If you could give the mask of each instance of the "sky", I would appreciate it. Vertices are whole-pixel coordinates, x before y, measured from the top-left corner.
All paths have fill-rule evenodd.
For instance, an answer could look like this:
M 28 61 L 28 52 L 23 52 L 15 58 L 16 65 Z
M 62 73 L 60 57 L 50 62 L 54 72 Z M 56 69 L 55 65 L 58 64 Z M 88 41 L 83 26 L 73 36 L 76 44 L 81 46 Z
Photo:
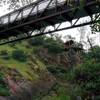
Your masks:
M 84 48 L 87 49 L 89 48 L 89 45 L 87 41 L 87 37 L 88 35 L 90 39 L 93 40 L 93 45 L 100 45 L 100 34 L 99 33 L 93 34 L 91 34 L 91 30 L 90 26 L 86 26 L 84 27 L 85 31 L 84 30 L 85 33 L 82 40 L 86 43 L 82 43 L 84 44 Z M 57 34 L 61 35 L 63 40 L 66 41 L 67 41 L 68 37 L 67 39 L 67 35 L 70 35 L 75 38 L 75 41 L 80 42 L 80 38 L 81 34 L 79 33 L 82 31 L 79 31 L 83 28 L 73 28 L 75 29 L 71 29 L 63 31 L 57 32 Z M 7 14 L 9 11 L 7 10 L 8 6 L 7 3 L 5 6 L 4 4 L 1 8 L 0 6 L 0 16 Z M 87 21 L 91 20 L 90 19 L 89 17 L 84 17 L 86 18 L 81 18 L 79 22 L 77 23 L 81 23 Z M 63 23 L 61 23 L 63 24 L 59 27 L 62 28 L 65 26 L 69 26 L 69 23 L 67 22 Z

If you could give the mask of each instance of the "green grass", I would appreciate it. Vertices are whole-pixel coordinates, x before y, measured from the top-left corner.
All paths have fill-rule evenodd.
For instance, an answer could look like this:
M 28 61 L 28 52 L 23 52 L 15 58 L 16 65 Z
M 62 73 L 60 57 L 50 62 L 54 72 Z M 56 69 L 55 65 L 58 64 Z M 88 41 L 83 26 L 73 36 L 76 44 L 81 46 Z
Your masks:
M 28 79 L 32 80 L 37 78 L 38 76 L 36 74 L 32 73 L 30 67 L 27 63 L 23 63 L 15 60 L 14 59 L 6 60 L 0 59 L 0 65 L 5 67 L 14 68 L 19 71 L 22 75 L 23 76 Z M 31 73 L 33 77 L 31 77 L 31 76 L 27 74 L 27 72 L 31 72 Z
M 10 56 L 10 59 L 6 60 L 1 57 L 0 58 L 0 66 L 8 67 L 11 68 L 15 68 L 26 78 L 30 80 L 33 80 L 38 78 L 38 75 L 33 72 L 30 67 L 30 65 L 28 65 L 28 63 L 30 60 L 30 58 L 28 58 L 26 62 L 21 62 L 13 59 L 12 56 L 12 52 L 17 49 L 19 49 L 25 52 L 26 55 L 36 56 L 34 55 L 33 51 L 33 48 L 35 48 L 31 46 L 31 48 L 27 48 L 27 45 L 29 45 L 26 41 L 22 41 L 24 42 L 18 43 L 13 47 L 9 45 L 1 45 L 0 48 L 0 52 L 3 51 L 7 50 L 5 51 L 7 51 L 9 56 Z M 36 59 L 35 58 L 36 65 L 34 62 L 34 66 L 37 67 L 39 67 L 41 71 L 42 70 L 46 68 L 44 64 L 37 58 L 35 56 Z M 28 71 L 30 74 L 30 75 L 27 73 Z
M 70 97 L 66 95 L 67 96 L 63 95 L 60 95 L 62 96 L 48 96 L 42 99 L 43 100 L 70 100 Z
M 8 45 L 1 45 L 0 47 L 0 51 L 8 50 L 7 51 L 9 52 L 7 53 L 11 53 L 14 49 L 15 51 L 15 48 L 13 48 Z

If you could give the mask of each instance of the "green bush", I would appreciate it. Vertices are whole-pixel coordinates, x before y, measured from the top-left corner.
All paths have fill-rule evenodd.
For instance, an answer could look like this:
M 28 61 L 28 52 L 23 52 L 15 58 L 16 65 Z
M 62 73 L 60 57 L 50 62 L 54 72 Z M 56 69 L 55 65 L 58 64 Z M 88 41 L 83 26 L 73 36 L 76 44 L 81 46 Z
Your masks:
M 0 96 L 9 96 L 10 94 L 9 90 L 8 90 L 7 86 L 0 85 Z
M 64 69 L 63 66 L 52 65 L 48 65 L 50 66 L 47 66 L 48 71 L 50 72 L 55 76 L 62 79 L 66 79 L 66 77 L 67 69 Z
M 28 41 L 29 44 L 35 46 L 41 46 L 45 48 L 48 48 L 49 53 L 57 54 L 62 52 L 63 51 L 63 47 L 62 44 L 63 44 L 60 38 L 56 37 L 56 39 L 51 37 L 41 36 L 33 38 Z
M 49 53 L 53 53 L 56 54 L 61 53 L 63 50 L 60 45 L 59 45 L 56 43 L 51 43 L 53 44 L 49 44 L 47 45 Z
M 44 44 L 44 41 L 45 37 L 43 36 L 38 36 L 40 37 L 35 37 L 29 40 L 28 41 L 29 44 L 35 46 L 40 46 Z
M 85 53 L 83 51 L 83 56 L 86 60 L 90 60 L 93 59 L 97 62 L 100 62 L 100 47 L 99 46 L 95 46 L 94 48 L 93 46 L 93 50 L 91 49 L 90 48 L 89 52 Z
M 51 73 L 55 74 L 59 73 L 57 74 L 62 73 L 66 73 L 68 71 L 64 69 L 63 66 L 52 65 L 48 65 L 50 66 L 47 66 L 47 68 Z
M 74 89 L 76 95 L 81 95 L 83 98 L 83 100 L 87 98 L 89 98 L 86 100 L 92 100 L 92 98 L 90 97 L 94 96 L 95 98 L 95 100 L 100 100 L 98 99 L 100 96 L 99 97 L 100 93 L 100 47 L 96 46 L 95 46 L 92 51 L 90 48 L 89 52 L 83 52 L 82 55 L 84 59 L 84 63 L 79 65 L 77 65 L 77 67 L 72 68 L 71 71 L 70 70 L 68 74 L 67 72 L 67 80 L 76 87 Z
M 96 96 L 100 95 L 100 63 L 93 63 L 95 62 L 88 60 L 90 61 L 88 61 L 81 65 L 73 69 L 70 74 L 70 79 L 69 77 L 70 82 L 76 84 L 76 86 L 77 86 L 81 87 L 83 94 L 84 95 L 86 95 L 83 97 L 87 96 L 85 97 L 90 96 L 91 98 L 92 95 Z
M 9 96 L 10 95 L 9 90 L 7 87 L 7 86 L 4 81 L 3 79 L 3 75 L 4 74 L 0 73 L 0 96 Z
M 45 41 L 44 47 L 47 48 L 48 48 L 49 53 L 56 54 L 61 53 L 63 50 L 63 44 L 62 46 L 63 42 L 62 44 L 61 42 L 56 40 L 53 38 L 47 38 Z
M 19 50 L 14 50 L 12 53 L 12 58 L 19 61 L 25 62 L 27 59 L 27 57 L 25 53 L 23 52 L 25 51 Z

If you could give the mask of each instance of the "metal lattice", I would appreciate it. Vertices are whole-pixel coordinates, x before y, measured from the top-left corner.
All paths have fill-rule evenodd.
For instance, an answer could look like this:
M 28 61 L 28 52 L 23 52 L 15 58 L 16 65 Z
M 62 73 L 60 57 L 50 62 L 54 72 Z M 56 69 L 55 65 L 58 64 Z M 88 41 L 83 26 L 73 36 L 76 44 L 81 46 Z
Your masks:
M 0 18 L 0 37 L 1 41 L 4 41 L 0 44 L 4 43 L 8 43 L 12 41 L 18 41 L 16 40 L 26 39 L 31 37 L 45 34 L 66 29 L 68 29 L 82 26 L 95 23 L 98 20 L 94 20 L 86 23 L 80 24 L 77 25 L 76 23 L 78 22 L 81 17 L 89 16 L 91 17 L 92 15 L 100 12 L 100 3 L 97 2 L 99 1 L 93 0 L 86 0 L 86 2 L 84 6 L 80 8 L 80 3 L 78 3 L 82 0 L 75 1 L 77 0 L 73 0 L 74 4 L 73 6 L 71 5 L 66 4 L 66 0 L 38 0 L 38 1 L 31 4 L 27 6 L 21 8 L 17 10 L 5 15 L 1 17 Z M 75 19 L 76 19 L 76 22 L 69 27 L 64 27 L 66 28 L 59 29 L 60 24 L 63 22 L 68 21 L 70 22 Z M 59 26 L 53 30 L 48 32 L 45 32 L 46 28 L 49 26 L 55 26 L 55 24 L 59 24 Z M 32 34 L 34 31 L 35 35 Z M 2 40 L 2 39 L 6 39 L 7 40 Z

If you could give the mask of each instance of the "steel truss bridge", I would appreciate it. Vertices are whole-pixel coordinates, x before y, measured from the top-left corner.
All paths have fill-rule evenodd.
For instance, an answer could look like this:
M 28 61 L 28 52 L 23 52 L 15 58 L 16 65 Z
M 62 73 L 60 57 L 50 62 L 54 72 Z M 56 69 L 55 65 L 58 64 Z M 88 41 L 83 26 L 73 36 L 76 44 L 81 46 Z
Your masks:
M 31 37 L 37 36 L 49 33 L 53 33 L 54 32 L 78 27 L 95 23 L 99 21 L 100 21 L 100 20 L 96 20 L 99 18 L 100 18 L 100 1 L 98 0 L 85 0 L 85 3 L 82 7 L 80 2 L 83 0 L 68 0 L 72 2 L 71 4 L 65 1 L 68 1 L 66 0 L 38 0 L 38 1 L 31 4 L 23 7 L 19 9 L 9 13 L 5 15 L 0 17 L 0 44 L 4 44 L 9 43 L 14 41 L 18 41 L 23 39 L 27 39 Z M 91 21 L 79 24 L 77 24 L 80 19 L 81 18 L 86 16 L 90 16 L 91 17 Z M 63 28 L 59 28 L 60 24 L 67 21 L 71 23 L 70 26 L 65 27 Z M 54 30 L 50 31 L 46 31 L 46 30 L 48 26 L 53 26 L 54 28 Z M 92 15 L 94 14 L 98 14 L 97 18 L 96 17 L 93 21 L 92 19 Z M 72 24 L 72 20 L 75 20 L 74 24 L 73 22 Z M 58 25 L 56 28 L 55 25 Z

